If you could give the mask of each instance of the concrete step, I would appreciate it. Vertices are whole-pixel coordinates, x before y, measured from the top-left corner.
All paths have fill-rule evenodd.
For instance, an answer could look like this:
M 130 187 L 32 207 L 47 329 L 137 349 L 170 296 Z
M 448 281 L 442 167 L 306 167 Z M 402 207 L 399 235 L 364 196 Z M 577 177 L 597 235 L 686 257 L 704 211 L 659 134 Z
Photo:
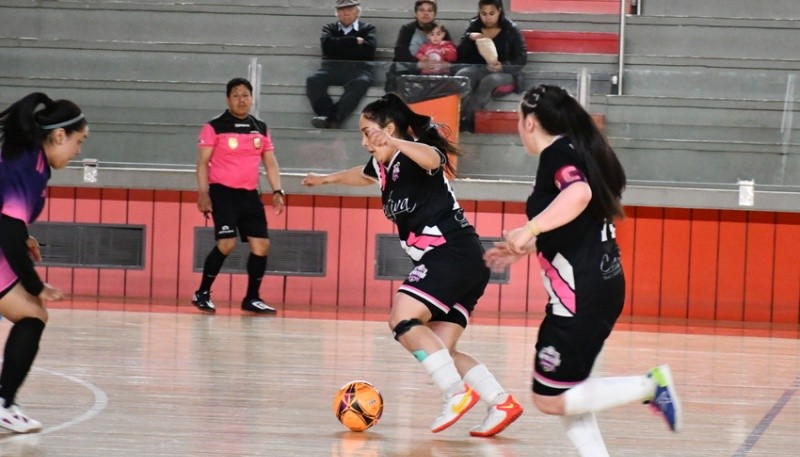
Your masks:
M 770 0 L 766 2 L 755 2 L 751 0 L 707 0 L 700 2 L 693 0 L 644 0 L 642 4 L 642 14 L 649 16 L 671 16 L 694 17 L 767 19 L 800 19 L 800 8 L 796 0 Z

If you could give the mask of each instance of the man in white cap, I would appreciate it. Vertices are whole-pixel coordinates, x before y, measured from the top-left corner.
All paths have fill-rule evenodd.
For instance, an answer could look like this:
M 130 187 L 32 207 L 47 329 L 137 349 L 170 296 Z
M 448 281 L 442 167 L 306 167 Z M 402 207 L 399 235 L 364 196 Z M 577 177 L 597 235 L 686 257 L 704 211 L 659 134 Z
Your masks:
M 360 21 L 361 6 L 359 0 L 335 0 L 335 9 L 338 20 L 324 26 L 320 37 L 323 61 L 320 69 L 306 79 L 306 92 L 316 116 L 312 120 L 312 125 L 317 128 L 337 128 L 356 108 L 358 104 L 374 81 L 373 66 L 377 45 L 376 28 L 370 24 Z M 344 92 L 336 103 L 330 96 L 327 89 L 332 85 L 344 86 Z

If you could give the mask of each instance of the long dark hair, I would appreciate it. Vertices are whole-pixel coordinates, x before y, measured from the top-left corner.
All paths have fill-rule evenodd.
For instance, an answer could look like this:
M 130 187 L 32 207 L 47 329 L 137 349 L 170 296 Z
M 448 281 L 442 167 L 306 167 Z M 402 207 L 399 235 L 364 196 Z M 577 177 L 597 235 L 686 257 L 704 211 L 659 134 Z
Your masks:
M 444 165 L 447 172 L 454 176 L 455 170 L 449 159 L 449 154 L 461 155 L 461 151 L 442 134 L 448 130 L 446 126 L 433 123 L 431 117 L 415 113 L 397 94 L 390 92 L 379 99 L 366 105 L 362 111 L 362 115 L 367 119 L 376 123 L 382 128 L 393 122 L 404 140 L 418 141 L 436 148 L 445 154 L 446 161 Z
M 76 104 L 68 100 L 51 100 L 45 93 L 37 92 L 28 95 L 17 101 L 0 114 L 0 141 L 2 141 L 2 159 L 11 159 L 27 152 L 37 151 L 50 133 L 58 128 L 63 128 L 67 134 L 81 130 L 86 126 L 87 122 Z M 41 105 L 45 106 L 41 109 L 36 109 Z
M 584 162 L 588 173 L 587 178 L 592 191 L 592 198 L 588 208 L 595 217 L 611 220 L 624 216 L 621 201 L 621 196 L 626 184 L 625 172 L 612 148 L 591 117 L 581 105 L 561 87 L 550 85 L 540 85 L 526 91 L 522 98 L 521 109 L 523 116 L 534 115 L 544 129 L 552 135 L 564 135 L 569 138 L 580 159 Z
M 505 18 L 505 9 L 503 8 L 503 4 L 502 0 L 479 0 L 478 7 L 479 13 L 482 6 L 495 6 L 500 12 L 498 20 L 498 25 L 502 24 L 502 23 Z M 477 17 L 480 21 L 480 13 Z

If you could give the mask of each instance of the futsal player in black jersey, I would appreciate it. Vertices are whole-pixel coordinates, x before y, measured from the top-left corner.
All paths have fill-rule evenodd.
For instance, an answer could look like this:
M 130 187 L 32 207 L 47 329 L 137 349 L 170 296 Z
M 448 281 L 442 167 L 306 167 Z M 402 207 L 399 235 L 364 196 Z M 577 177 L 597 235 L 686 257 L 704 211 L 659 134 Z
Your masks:
M 469 433 L 473 436 L 488 437 L 499 433 L 524 412 L 518 402 L 505 391 L 485 365 L 455 347 L 468 323 L 473 309 L 488 283 L 490 273 L 482 258 L 484 252 L 478 236 L 457 201 L 446 176 L 446 171 L 451 169 L 447 153 L 458 153 L 457 148 L 442 136 L 430 117 L 416 114 L 393 92 L 364 107 L 359 120 L 363 146 L 371 155 L 367 165 L 325 175 L 310 173 L 301 181 L 304 186 L 339 184 L 357 186 L 380 184 L 384 214 L 397 225 L 401 244 L 415 265 L 395 295 L 389 321 L 394 337 L 421 363 L 445 397 L 442 411 L 430 427 L 434 433 L 445 429 L 457 421 L 481 398 L 489 404 L 486 419 Z
M 671 430 L 678 432 L 681 426 L 681 411 L 669 367 L 665 364 L 639 376 L 597 378 L 589 377 L 594 363 L 623 308 L 625 284 L 613 220 L 623 215 L 621 196 L 626 180 L 624 171 L 614 152 L 589 115 L 564 89 L 556 86 L 542 85 L 526 91 L 520 104 L 518 130 L 527 153 L 540 156 L 535 183 L 526 205 L 528 223 L 505 234 L 505 240 L 486 252 L 485 258 L 490 269 L 503 269 L 529 253 L 538 257 L 549 300 L 537 340 L 533 380 L 534 403 L 544 413 L 561 416 L 568 435 L 582 457 L 607 456 L 607 451 L 595 418 L 595 412 L 633 402 L 647 402 L 665 418 Z

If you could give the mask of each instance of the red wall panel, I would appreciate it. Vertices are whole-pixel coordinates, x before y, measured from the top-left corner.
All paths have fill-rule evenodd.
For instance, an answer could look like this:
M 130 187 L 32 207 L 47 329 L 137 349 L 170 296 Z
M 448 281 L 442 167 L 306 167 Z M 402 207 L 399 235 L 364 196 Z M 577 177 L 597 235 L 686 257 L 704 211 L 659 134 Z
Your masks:
M 341 197 L 316 196 L 313 203 L 313 230 L 327 232 L 328 240 L 327 246 L 326 273 L 325 277 L 316 277 L 312 279 L 311 305 L 337 305 L 339 301 L 339 282 L 340 272 L 339 268 L 340 250 L 340 243 L 332 241 L 340 239 L 341 217 Z
M 686 209 L 669 208 L 664 210 L 663 233 L 661 244 L 663 245 L 662 252 L 660 299 L 661 317 L 686 318 L 688 309 L 690 229 L 690 210 Z
M 745 300 L 744 317 L 747 322 L 770 322 L 772 313 L 772 291 L 775 245 L 775 214 L 763 212 L 748 212 L 747 253 L 745 271 L 746 278 L 745 287 Z
M 305 195 L 292 195 L 292 206 L 286 208 L 287 218 L 287 229 L 300 230 L 307 230 L 313 227 L 314 204 L 314 197 Z M 287 304 L 311 304 L 311 298 L 312 280 L 307 277 L 287 277 L 285 284 L 285 300 Z
M 713 210 L 692 210 L 689 274 L 689 296 L 688 319 L 714 319 L 716 302 L 716 283 L 718 259 L 719 233 L 719 211 Z
M 100 197 L 101 210 L 100 211 L 100 222 L 106 224 L 127 224 L 127 216 L 128 190 L 124 189 L 102 189 L 102 193 Z M 124 296 L 125 278 L 125 270 L 100 269 L 98 276 L 98 289 L 97 294 L 101 296 L 115 296 L 120 297 Z
M 74 222 L 75 216 L 76 190 L 71 188 L 48 188 L 47 209 L 47 220 L 54 222 Z M 72 294 L 74 289 L 73 278 L 73 268 L 50 267 L 46 269 L 46 277 L 45 281 L 54 287 L 60 288 L 67 293 Z
M 366 261 L 368 240 L 367 208 L 368 198 L 342 198 L 341 203 L 340 230 L 337 237 L 328 236 L 328 244 L 339 244 L 339 256 L 336 260 L 337 264 L 339 294 L 337 305 L 348 305 L 358 307 L 365 307 L 365 284 L 374 272 Z
M 636 233 L 633 250 L 633 268 L 638 272 L 634 280 L 629 280 L 627 284 L 631 287 L 633 313 L 638 316 L 659 317 L 659 306 L 661 291 L 661 271 L 663 246 L 662 241 L 664 210 L 660 208 L 653 208 L 645 207 L 637 209 L 636 218 Z
M 634 267 L 634 250 L 636 235 L 636 221 L 637 207 L 625 207 L 625 211 L 626 217 L 615 221 L 616 232 L 617 240 L 620 250 L 622 265 L 626 281 L 626 292 L 625 305 L 621 315 L 629 316 L 633 314 L 632 297 L 632 284 L 636 277 Z
M 148 298 L 152 297 L 151 279 L 153 274 L 153 253 L 154 239 L 153 220 L 155 191 L 149 190 L 136 190 L 129 191 L 128 214 L 127 218 L 129 224 L 139 224 L 145 226 L 145 266 L 143 270 L 126 270 L 125 297 Z M 158 237 L 159 245 L 166 237 Z
M 486 201 L 477 203 L 475 207 L 477 214 L 472 220 L 479 235 L 490 237 L 502 236 L 503 222 L 503 204 L 499 202 Z M 500 310 L 500 292 L 501 286 L 491 282 L 486 288 L 485 292 L 479 302 L 480 309 L 489 312 L 495 312 Z M 511 302 L 508 306 L 512 306 Z
M 777 215 L 775 237 L 775 265 L 773 283 L 773 309 L 772 322 L 796 324 L 800 323 L 800 261 L 797 256 L 800 252 L 800 213 L 783 213 Z
M 81 223 L 99 223 L 101 216 L 101 190 L 97 188 L 77 188 L 75 196 L 75 214 L 74 221 Z M 99 269 L 95 268 L 73 268 L 73 295 L 96 296 L 99 291 Z
M 715 318 L 720 320 L 741 321 L 744 316 L 744 300 L 746 252 L 747 213 L 740 211 L 723 211 L 720 216 L 718 259 L 718 268 L 716 276 L 716 313 Z

